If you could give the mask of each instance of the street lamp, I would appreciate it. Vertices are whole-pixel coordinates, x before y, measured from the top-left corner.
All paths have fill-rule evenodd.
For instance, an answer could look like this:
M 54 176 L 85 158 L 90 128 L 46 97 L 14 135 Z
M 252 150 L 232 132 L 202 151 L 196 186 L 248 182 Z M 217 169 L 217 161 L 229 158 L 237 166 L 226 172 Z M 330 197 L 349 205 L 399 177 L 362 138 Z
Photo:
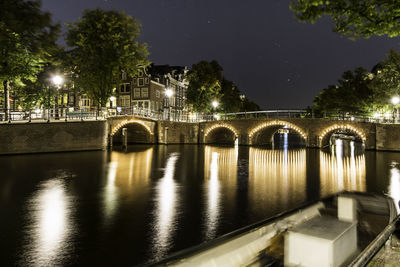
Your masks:
M 173 91 L 170 89 L 166 89 L 165 94 L 169 99 L 173 94 Z
M 168 121 L 170 118 L 170 99 L 173 95 L 173 91 L 169 88 L 168 87 L 165 91 L 166 100 L 165 105 L 164 107 L 168 109 Z
M 391 101 L 394 106 L 394 108 L 396 111 L 396 121 L 400 120 L 399 119 L 399 109 L 395 107 L 400 103 L 400 98 L 399 96 L 395 96 L 393 97 L 392 97 Z
M 110 108 L 113 108 L 113 103 L 116 99 L 116 97 L 114 96 L 112 96 L 109 98 L 110 102 Z
M 212 100 L 212 105 L 215 110 L 219 105 L 219 102 L 215 100 L 213 102 Z
M 212 104 L 212 105 L 214 112 L 219 105 L 219 102 L 217 100 L 213 100 L 211 104 Z M 213 116 L 214 118 L 218 120 L 220 118 L 218 116 L 214 115 Z
M 58 120 L 59 120 L 59 90 L 63 82 L 63 78 L 59 75 L 54 75 L 56 76 L 53 76 L 51 80 L 52 80 L 53 84 L 55 85 L 57 90 L 56 91 L 56 97 L 55 114 L 55 119 Z

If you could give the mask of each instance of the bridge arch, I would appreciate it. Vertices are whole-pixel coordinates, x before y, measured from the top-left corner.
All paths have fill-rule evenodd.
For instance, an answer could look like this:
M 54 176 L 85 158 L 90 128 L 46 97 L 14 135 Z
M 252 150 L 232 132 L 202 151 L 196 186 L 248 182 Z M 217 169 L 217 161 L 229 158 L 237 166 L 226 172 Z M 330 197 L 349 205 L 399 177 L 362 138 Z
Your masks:
M 112 138 L 112 141 L 117 143 L 122 142 L 122 128 L 127 127 L 128 143 L 152 143 L 154 133 L 151 129 L 145 122 L 135 119 L 128 119 L 118 122 L 117 124 L 112 126 L 110 134 Z
M 307 136 L 306 134 L 301 128 L 294 124 L 286 121 L 276 120 L 273 121 L 265 122 L 258 125 L 253 128 L 249 131 L 249 144 L 252 145 L 259 145 L 266 144 L 266 143 L 261 141 L 261 139 L 267 140 L 267 143 L 271 142 L 272 144 L 272 140 L 274 135 L 280 128 L 285 127 L 286 127 L 295 132 L 302 138 L 305 143 L 307 139 Z
M 335 131 L 344 131 L 349 132 L 353 134 L 360 140 L 364 143 L 366 142 L 366 135 L 363 130 L 359 129 L 358 128 L 348 124 L 335 124 L 322 130 L 319 136 L 320 147 L 323 147 L 329 145 L 329 142 L 330 138 Z
M 237 139 L 239 135 L 237 130 L 232 126 L 227 124 L 214 124 L 205 130 L 204 137 L 204 143 L 211 144 L 213 143 L 218 144 L 234 144 Z

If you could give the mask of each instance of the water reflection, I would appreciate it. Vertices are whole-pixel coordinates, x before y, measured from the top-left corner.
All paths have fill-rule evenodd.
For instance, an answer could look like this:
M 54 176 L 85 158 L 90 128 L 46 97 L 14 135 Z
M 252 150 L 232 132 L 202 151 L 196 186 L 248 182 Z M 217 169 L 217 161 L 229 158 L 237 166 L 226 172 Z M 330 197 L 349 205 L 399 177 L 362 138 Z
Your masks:
M 165 168 L 164 175 L 158 182 L 155 189 L 156 191 L 156 202 L 155 213 L 156 219 L 155 223 L 154 236 L 152 247 L 154 258 L 154 260 L 159 260 L 165 256 L 172 243 L 172 237 L 176 227 L 175 218 L 177 214 L 178 202 L 177 185 L 174 179 L 175 171 L 179 153 L 171 153 L 167 159 Z
M 331 147 L 331 153 L 320 151 L 320 174 L 321 196 L 323 197 L 343 190 L 354 191 L 359 191 L 363 192 L 366 191 L 366 174 L 365 157 L 364 153 L 360 154 L 356 147 L 355 143 L 341 140 L 342 139 L 335 139 L 335 145 Z
M 24 265 L 37 266 L 46 266 L 61 265 L 64 256 L 68 255 L 73 250 L 68 241 L 71 237 L 73 227 L 71 218 L 72 206 L 70 197 L 67 196 L 63 178 L 55 178 L 55 179 L 44 182 L 38 191 L 29 202 L 28 206 L 30 223 L 26 232 L 26 237 L 32 241 L 28 242 L 29 247 L 25 249 L 26 253 L 23 257 Z
M 269 210 L 277 210 L 287 207 L 289 203 L 300 203 L 306 200 L 306 149 L 296 150 L 269 150 L 250 147 L 249 150 L 249 207 L 255 214 L 258 209 Z
M 390 170 L 390 176 L 389 195 L 392 197 L 396 204 L 396 207 L 399 214 L 400 211 L 399 205 L 400 197 L 400 176 L 399 163 L 395 162 L 392 162 L 392 166 Z
M 220 217 L 222 210 L 221 198 L 222 196 L 221 190 L 223 190 L 223 195 L 227 198 L 227 202 L 234 202 L 236 189 L 237 171 L 238 146 L 230 147 L 225 147 L 205 146 L 204 170 L 204 174 L 206 181 L 205 188 L 206 186 L 206 199 L 207 199 L 204 219 L 205 221 L 205 240 L 209 240 L 215 238 L 220 221 Z
M 149 186 L 153 153 L 153 146 L 145 150 L 129 153 L 123 153 L 115 151 L 111 152 L 110 161 L 107 166 L 106 184 L 103 192 L 105 225 L 110 225 L 112 222 L 119 203 L 119 198 L 121 195 L 125 195 L 127 199 L 138 198 L 146 192 L 145 188 Z
M 117 188 L 115 185 L 115 181 L 117 172 L 118 164 L 118 160 L 113 161 L 109 162 L 108 166 L 107 175 L 107 180 L 104 192 L 104 208 L 105 222 L 107 225 L 111 223 L 117 205 L 117 201 L 118 195 Z

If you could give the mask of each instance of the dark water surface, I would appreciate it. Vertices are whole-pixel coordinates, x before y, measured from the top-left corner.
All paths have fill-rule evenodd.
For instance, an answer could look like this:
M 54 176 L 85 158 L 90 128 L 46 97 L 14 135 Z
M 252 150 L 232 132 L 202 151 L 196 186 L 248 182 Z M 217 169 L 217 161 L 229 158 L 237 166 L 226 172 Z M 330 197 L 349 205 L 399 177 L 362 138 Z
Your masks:
M 342 190 L 365 191 L 391 195 L 398 201 L 400 197 L 400 153 L 378 152 L 360 152 L 351 144 L 335 147 L 330 151 L 299 149 L 286 149 L 275 150 L 247 147 L 222 147 L 185 145 L 153 146 L 131 146 L 127 152 L 86 152 L 9 156 L 0 157 L 0 266 L 72 266 L 128 266 L 158 260 L 174 252 L 206 241 L 236 229 L 269 217 L 277 213 Z

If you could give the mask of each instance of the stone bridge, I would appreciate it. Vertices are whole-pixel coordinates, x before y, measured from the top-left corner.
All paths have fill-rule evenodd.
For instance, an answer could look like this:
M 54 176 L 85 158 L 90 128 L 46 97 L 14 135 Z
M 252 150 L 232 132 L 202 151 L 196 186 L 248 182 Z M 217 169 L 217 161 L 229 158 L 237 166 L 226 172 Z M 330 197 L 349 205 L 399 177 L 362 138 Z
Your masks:
M 128 128 L 128 142 L 139 143 L 165 143 L 220 144 L 233 144 L 236 142 L 240 145 L 266 145 L 271 144 L 273 136 L 277 131 L 283 128 L 293 133 L 296 133 L 303 139 L 306 146 L 311 147 L 319 148 L 329 144 L 329 140 L 332 134 L 339 131 L 353 134 L 358 140 L 364 143 L 366 149 L 389 150 L 400 150 L 400 125 L 386 124 L 379 124 L 367 122 L 346 121 L 325 119 L 293 118 L 287 118 L 277 119 L 273 118 L 253 119 L 222 120 L 196 123 L 190 123 L 167 121 L 159 121 L 128 116 L 117 117 L 109 118 L 107 122 L 109 135 L 114 141 L 119 141 L 119 136 L 123 127 Z
M 266 119 L 252 119 L 224 121 L 217 121 L 200 123 L 200 127 L 201 143 L 232 143 L 237 139 L 239 145 L 264 145 L 271 144 L 273 136 L 278 130 L 284 128 L 296 133 L 303 139 L 307 147 L 322 147 L 328 144 L 331 135 L 339 130 L 351 133 L 364 143 L 367 149 L 374 149 L 376 141 L 376 124 L 370 123 L 321 119 L 294 118 L 274 119 Z

